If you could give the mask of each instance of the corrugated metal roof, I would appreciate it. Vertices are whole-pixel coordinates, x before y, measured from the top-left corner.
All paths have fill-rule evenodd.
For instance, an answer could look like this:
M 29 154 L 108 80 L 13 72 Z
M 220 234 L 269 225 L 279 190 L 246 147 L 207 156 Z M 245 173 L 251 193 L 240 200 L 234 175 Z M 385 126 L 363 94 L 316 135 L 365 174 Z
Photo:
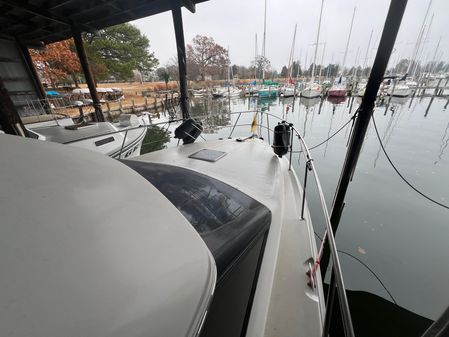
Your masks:
M 5 37 L 18 38 L 28 44 L 43 42 L 50 43 L 66 39 L 72 36 L 72 25 L 82 31 L 93 32 L 99 29 L 157 14 L 171 9 L 175 7 L 183 6 L 194 12 L 195 4 L 208 0 L 181 0 L 177 1 L 163 0 L 27 0 L 0 0 L 0 34 Z

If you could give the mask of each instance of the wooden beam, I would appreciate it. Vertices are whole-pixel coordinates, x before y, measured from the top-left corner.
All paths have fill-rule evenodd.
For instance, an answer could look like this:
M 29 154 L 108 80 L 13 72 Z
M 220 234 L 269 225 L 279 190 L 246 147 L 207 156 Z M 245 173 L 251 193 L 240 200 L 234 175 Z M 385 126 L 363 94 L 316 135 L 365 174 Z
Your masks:
M 195 3 L 193 1 L 189 0 L 182 0 L 182 3 L 186 9 L 187 8 L 191 13 L 195 13 L 196 12 Z
M 73 36 L 78 56 L 89 90 L 92 99 L 95 112 L 96 122 L 104 122 L 104 117 L 96 88 L 96 86 L 93 75 L 91 71 L 86 53 L 82 39 L 81 32 L 76 27 L 72 27 Z
M 184 36 L 183 29 L 183 25 L 182 18 L 181 7 L 177 6 L 172 9 L 172 13 L 174 25 L 176 41 L 177 49 L 178 63 L 179 73 L 180 95 L 181 93 L 180 102 L 183 120 L 189 118 L 187 84 L 186 71 L 187 73 L 186 64 L 186 56 Z
M 73 25 L 74 23 L 46 9 L 29 3 L 24 1 L 0 0 L 0 3 L 2 3 L 13 8 L 22 10 L 29 13 L 52 21 L 61 24 L 69 26 Z M 83 31 L 90 32 L 94 32 L 95 30 L 88 26 L 84 24 L 79 24 L 79 26 Z

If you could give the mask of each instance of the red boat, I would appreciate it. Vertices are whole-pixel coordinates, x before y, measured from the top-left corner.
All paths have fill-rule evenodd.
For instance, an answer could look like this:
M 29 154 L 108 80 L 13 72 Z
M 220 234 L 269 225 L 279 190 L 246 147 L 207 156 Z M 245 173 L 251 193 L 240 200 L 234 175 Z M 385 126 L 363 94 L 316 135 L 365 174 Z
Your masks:
M 345 86 L 341 85 L 333 85 L 328 91 L 328 96 L 331 97 L 339 97 L 346 96 L 347 94 L 347 90 Z

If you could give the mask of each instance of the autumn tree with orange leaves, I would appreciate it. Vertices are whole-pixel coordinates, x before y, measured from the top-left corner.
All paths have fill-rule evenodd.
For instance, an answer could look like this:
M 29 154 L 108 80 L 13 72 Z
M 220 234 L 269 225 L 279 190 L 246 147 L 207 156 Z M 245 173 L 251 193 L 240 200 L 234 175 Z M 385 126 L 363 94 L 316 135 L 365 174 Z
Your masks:
M 78 86 L 77 73 L 80 73 L 80 64 L 75 49 L 73 39 L 69 39 L 67 40 L 53 43 L 47 45 L 40 49 L 30 49 L 31 56 L 36 67 L 44 82 L 50 83 L 54 89 L 58 82 L 70 80 L 74 82 L 76 86 Z

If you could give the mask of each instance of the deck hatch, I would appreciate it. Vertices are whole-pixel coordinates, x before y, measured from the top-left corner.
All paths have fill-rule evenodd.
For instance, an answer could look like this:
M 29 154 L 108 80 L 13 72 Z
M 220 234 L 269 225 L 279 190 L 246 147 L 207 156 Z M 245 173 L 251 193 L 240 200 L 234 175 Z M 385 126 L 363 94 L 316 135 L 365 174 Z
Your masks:
M 216 162 L 227 154 L 226 152 L 208 149 L 202 149 L 190 155 L 189 158 L 201 160 L 211 162 Z

